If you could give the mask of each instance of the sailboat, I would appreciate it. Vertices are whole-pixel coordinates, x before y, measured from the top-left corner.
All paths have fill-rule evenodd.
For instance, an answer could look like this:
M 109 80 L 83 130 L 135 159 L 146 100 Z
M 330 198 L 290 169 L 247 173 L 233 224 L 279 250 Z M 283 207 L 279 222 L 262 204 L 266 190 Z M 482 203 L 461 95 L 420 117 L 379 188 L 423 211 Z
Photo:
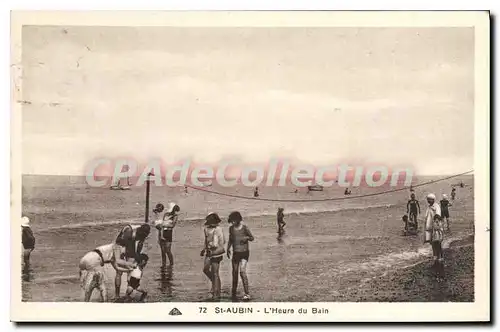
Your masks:
M 317 185 L 312 185 L 307 187 L 308 189 L 308 191 L 323 191 L 323 186 L 319 185 L 315 184 Z
M 117 181 L 119 182 L 115 184 L 110 186 L 110 190 L 130 190 L 131 186 L 130 187 L 129 177 L 127 177 L 127 185 L 123 186 L 120 184 L 120 180 Z

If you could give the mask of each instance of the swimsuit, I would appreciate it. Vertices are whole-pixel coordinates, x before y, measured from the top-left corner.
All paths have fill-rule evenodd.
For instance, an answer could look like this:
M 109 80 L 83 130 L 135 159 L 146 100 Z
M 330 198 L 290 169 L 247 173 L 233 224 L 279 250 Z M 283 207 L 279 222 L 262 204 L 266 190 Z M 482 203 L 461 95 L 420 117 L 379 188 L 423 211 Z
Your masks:
M 204 228 L 204 232 L 208 248 L 212 247 L 216 247 L 217 249 L 224 248 L 224 235 L 222 230 L 219 226 L 212 228 Z M 215 255 L 210 255 L 211 250 L 206 250 L 206 257 L 209 257 L 211 262 L 215 262 L 217 263 L 221 262 L 223 258 L 224 250 L 219 254 Z
M 162 242 L 172 242 L 173 240 L 173 230 L 175 223 L 173 219 L 177 217 L 176 215 L 172 215 L 167 217 L 169 218 L 158 223 L 160 226 L 159 241 Z
M 131 288 L 136 289 L 140 286 L 140 281 L 142 276 L 142 272 L 137 266 L 130 274 L 130 276 L 128 284 Z
M 234 252 L 233 255 L 232 259 L 234 262 L 238 262 L 242 260 L 244 260 L 248 261 L 249 259 L 249 251 L 245 251 L 243 252 Z

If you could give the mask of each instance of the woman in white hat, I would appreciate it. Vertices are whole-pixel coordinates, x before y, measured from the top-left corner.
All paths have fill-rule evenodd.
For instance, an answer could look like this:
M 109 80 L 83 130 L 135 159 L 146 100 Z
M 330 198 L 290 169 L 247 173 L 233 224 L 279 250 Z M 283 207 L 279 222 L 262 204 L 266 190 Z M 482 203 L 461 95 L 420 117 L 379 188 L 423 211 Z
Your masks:
M 173 230 L 177 223 L 178 219 L 178 214 L 180 211 L 180 207 L 175 203 L 171 202 L 168 206 L 162 220 L 155 220 L 155 227 L 159 230 L 158 236 L 158 240 L 160 247 L 161 251 L 162 263 L 162 267 L 166 267 L 166 258 L 168 255 L 169 262 L 171 266 L 174 265 L 174 261 L 173 256 L 171 249 L 172 244 L 173 240 Z
M 436 201 L 436 196 L 431 193 L 427 195 L 428 208 L 427 208 L 425 218 L 425 239 L 424 243 L 429 242 L 432 246 L 434 262 L 435 266 L 439 268 L 438 273 L 438 277 L 440 277 L 439 273 L 443 272 L 443 260 L 442 243 L 444 232 L 442 224 L 442 217 L 440 205 Z
M 30 227 L 30 221 L 28 217 L 24 216 L 21 218 L 22 234 L 23 256 L 23 257 L 25 268 L 29 268 L 30 255 L 33 250 L 34 250 L 35 246 L 35 238 L 32 231 Z

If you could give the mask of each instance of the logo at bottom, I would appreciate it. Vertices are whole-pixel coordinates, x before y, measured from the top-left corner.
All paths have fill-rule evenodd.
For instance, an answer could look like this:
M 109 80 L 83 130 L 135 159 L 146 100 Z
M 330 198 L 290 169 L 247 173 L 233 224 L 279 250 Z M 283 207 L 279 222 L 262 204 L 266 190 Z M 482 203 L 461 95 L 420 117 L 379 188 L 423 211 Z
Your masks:
M 182 314 L 179 309 L 175 308 L 173 308 L 169 313 L 169 315 L 182 315 Z

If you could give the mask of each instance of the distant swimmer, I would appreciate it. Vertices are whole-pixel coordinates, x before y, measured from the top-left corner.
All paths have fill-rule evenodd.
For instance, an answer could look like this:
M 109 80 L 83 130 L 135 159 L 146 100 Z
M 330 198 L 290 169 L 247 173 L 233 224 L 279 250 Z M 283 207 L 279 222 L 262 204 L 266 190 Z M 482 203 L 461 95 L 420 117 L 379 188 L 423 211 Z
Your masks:
M 351 190 L 348 188 L 346 188 L 344 192 L 344 195 L 351 195 Z
M 24 267 L 26 269 L 28 269 L 30 264 L 30 257 L 31 253 L 34 249 L 36 240 L 30 226 L 30 221 L 28 217 L 25 216 L 21 218 L 22 234 L 23 255 Z
M 298 189 L 296 188 L 294 191 L 295 194 L 298 193 Z
M 100 292 L 102 302 L 107 301 L 107 291 L 105 285 L 105 281 L 104 264 L 111 264 L 118 274 L 125 272 L 128 273 L 135 267 L 135 263 L 124 260 L 125 248 L 115 243 L 105 245 L 101 246 L 85 254 L 79 263 L 80 275 L 80 279 L 84 293 L 84 298 L 85 302 L 91 301 L 90 300 L 93 290 L 97 288 Z
M 186 186 L 184 186 L 184 191 L 187 195 L 188 191 L 188 187 Z
M 132 301 L 136 301 L 143 302 L 146 297 L 148 293 L 140 288 L 140 283 L 143 273 L 143 271 L 148 262 L 149 257 L 145 254 L 141 254 L 137 263 L 135 269 L 130 272 L 126 294 L 127 299 Z
M 446 220 L 446 228 L 449 232 L 450 228 L 449 223 L 450 221 L 449 208 L 452 204 L 450 203 L 446 194 L 443 194 L 442 197 L 442 201 L 441 199 L 440 204 L 442 215 L 443 221 Z
M 456 189 L 457 188 L 453 187 L 451 193 L 451 200 L 454 201 L 456 196 Z
M 155 226 L 158 230 L 158 241 L 161 251 L 162 263 L 162 267 L 166 267 L 166 259 L 168 255 L 168 257 L 170 266 L 174 265 L 174 261 L 172 251 L 171 251 L 173 239 L 173 230 L 177 223 L 178 219 L 178 214 L 180 211 L 180 207 L 176 203 L 170 202 L 168 207 L 162 219 L 155 220 Z
M 259 191 L 258 187 L 255 187 L 254 190 L 254 195 L 253 193 L 254 197 L 259 197 Z
M 248 278 L 246 273 L 246 269 L 250 254 L 249 249 L 249 241 L 254 241 L 254 238 L 250 230 L 247 225 L 242 223 L 242 215 L 236 211 L 229 214 L 228 221 L 232 224 L 229 229 L 229 239 L 227 247 L 227 257 L 231 260 L 231 247 L 233 247 L 232 264 L 232 298 L 235 299 L 237 295 L 238 279 L 240 274 L 242 281 L 245 295 L 241 298 L 245 301 L 250 300 Z
M 284 230 L 286 223 L 284 220 L 284 209 L 282 208 L 278 208 L 277 217 L 278 235 L 280 236 L 284 234 Z
M 224 245 L 225 245 L 224 233 L 222 229 L 219 225 L 221 220 L 217 213 L 211 213 L 204 219 L 206 219 L 204 231 L 204 248 L 199 255 L 205 256 L 203 271 L 206 276 L 210 279 L 212 285 L 210 293 L 213 299 L 217 299 L 220 298 L 221 286 L 220 276 L 219 274 L 220 264 L 223 258 L 225 251 Z
M 150 232 L 150 226 L 147 224 L 142 224 L 140 225 L 128 225 L 124 227 L 116 238 L 115 243 L 123 247 L 125 251 L 123 256 L 125 260 L 135 262 L 138 260 L 142 251 L 145 239 L 149 236 Z M 117 271 L 115 281 L 115 294 L 116 298 L 120 298 L 121 281 L 122 277 L 122 273 L 119 271 Z
M 409 214 L 409 217 L 410 221 L 414 223 L 417 229 L 418 229 L 418 216 L 421 212 L 420 207 L 418 200 L 416 200 L 414 192 L 410 195 L 410 199 L 407 204 L 407 214 Z

